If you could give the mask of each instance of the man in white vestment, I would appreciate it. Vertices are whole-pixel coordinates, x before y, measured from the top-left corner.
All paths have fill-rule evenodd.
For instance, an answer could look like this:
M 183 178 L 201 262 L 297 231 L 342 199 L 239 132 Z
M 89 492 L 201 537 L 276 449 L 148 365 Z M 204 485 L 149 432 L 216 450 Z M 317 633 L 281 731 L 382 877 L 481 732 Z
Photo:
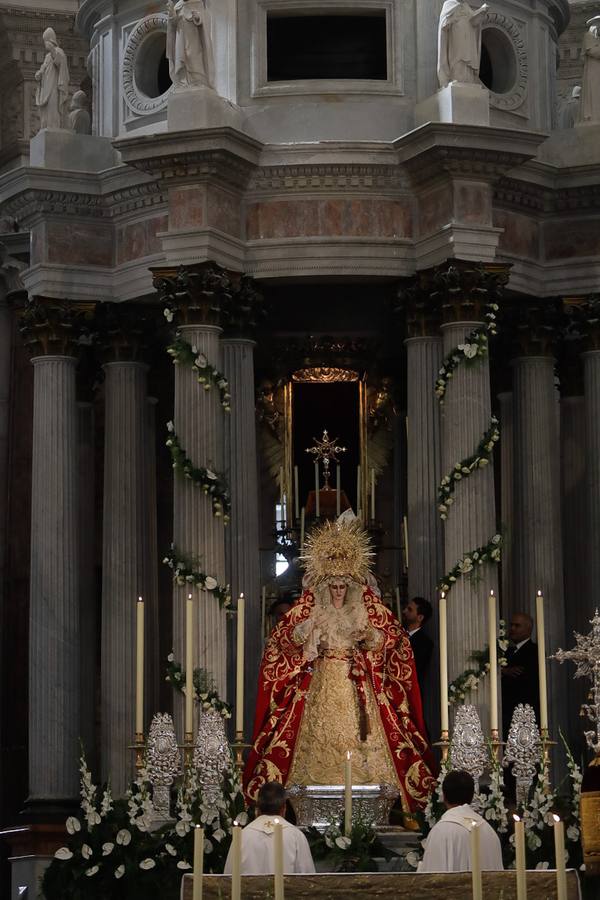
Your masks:
M 451 771 L 445 778 L 442 785 L 443 797 L 447 810 L 436 825 L 432 829 L 426 840 L 425 852 L 418 869 L 419 873 L 471 872 L 471 830 L 474 824 L 479 826 L 481 870 L 486 871 L 503 870 L 501 845 L 498 836 L 490 825 L 470 807 L 474 792 L 474 781 L 469 773 L 462 771 Z
M 283 827 L 284 874 L 310 874 L 316 872 L 307 839 L 300 830 L 284 819 L 286 796 L 284 787 L 278 782 L 268 782 L 260 788 L 257 798 L 257 818 L 242 830 L 241 875 L 269 875 L 274 873 L 274 827 L 278 821 Z M 231 849 L 224 865 L 224 874 L 232 874 L 232 854 Z
M 480 84 L 479 73 L 481 57 L 481 40 L 483 21 L 489 7 L 485 3 L 477 10 L 473 10 L 468 3 L 461 0 L 445 0 L 440 14 L 438 36 L 438 78 L 440 87 L 444 88 L 452 82 L 467 84 Z

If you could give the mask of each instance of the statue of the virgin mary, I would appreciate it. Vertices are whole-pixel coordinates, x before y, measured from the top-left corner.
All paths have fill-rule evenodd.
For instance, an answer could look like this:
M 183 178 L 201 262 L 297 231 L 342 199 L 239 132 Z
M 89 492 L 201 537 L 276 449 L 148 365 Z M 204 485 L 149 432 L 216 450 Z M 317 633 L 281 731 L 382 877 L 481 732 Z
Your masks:
M 253 743 L 245 770 L 245 788 L 251 800 L 265 781 L 277 780 L 286 785 L 331 785 L 342 784 L 347 751 L 351 751 L 353 784 L 388 784 L 398 787 L 404 812 L 423 806 L 433 786 L 433 760 L 427 741 L 414 659 L 408 635 L 390 610 L 381 601 L 371 573 L 372 552 L 368 537 L 358 522 L 339 521 L 318 526 L 308 538 L 303 559 L 306 571 L 301 597 L 276 626 L 267 643 L 262 659 Z

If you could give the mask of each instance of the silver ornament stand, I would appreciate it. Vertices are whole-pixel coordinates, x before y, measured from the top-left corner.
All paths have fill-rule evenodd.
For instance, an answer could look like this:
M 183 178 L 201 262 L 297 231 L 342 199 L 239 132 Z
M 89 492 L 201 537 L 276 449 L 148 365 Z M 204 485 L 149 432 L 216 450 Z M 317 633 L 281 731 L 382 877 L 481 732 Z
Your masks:
M 590 621 L 592 629 L 588 635 L 581 635 L 575 631 L 574 635 L 576 642 L 575 648 L 567 651 L 560 649 L 551 657 L 562 663 L 567 660 L 574 661 L 576 665 L 575 678 L 584 677 L 590 678 L 592 683 L 591 697 L 592 703 L 582 704 L 581 711 L 594 727 L 584 733 L 588 746 L 596 756 L 600 755 L 600 616 L 597 608 L 595 615 Z
M 543 749 L 543 744 L 533 708 L 527 704 L 519 704 L 515 709 L 511 722 L 502 765 L 507 768 L 512 762 L 516 785 L 516 797 L 517 805 L 524 805 L 527 800 L 529 789 L 536 772 L 536 767 Z
M 152 785 L 152 799 L 154 808 L 153 823 L 156 827 L 172 820 L 170 806 L 170 790 L 174 781 L 181 773 L 181 758 L 177 742 L 172 718 L 169 714 L 157 713 L 153 717 L 148 736 L 146 758 L 146 765 L 149 779 Z
M 450 745 L 450 766 L 452 770 L 462 770 L 470 773 L 475 782 L 476 790 L 480 779 L 489 767 L 490 761 L 489 754 L 478 713 L 474 705 L 463 705 L 457 709 L 452 738 Z

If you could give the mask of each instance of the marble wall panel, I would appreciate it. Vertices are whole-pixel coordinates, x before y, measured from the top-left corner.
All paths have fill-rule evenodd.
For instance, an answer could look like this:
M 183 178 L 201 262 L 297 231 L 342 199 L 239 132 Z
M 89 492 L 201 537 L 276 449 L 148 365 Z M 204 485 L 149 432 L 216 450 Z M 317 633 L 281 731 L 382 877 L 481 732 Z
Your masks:
M 437 187 L 420 196 L 418 206 L 418 231 L 420 236 L 425 236 L 434 233 L 452 220 L 453 210 L 453 202 L 452 189 L 450 185 L 445 184 Z
M 167 230 L 168 220 L 167 215 L 163 215 L 138 222 L 129 223 L 123 226 L 119 226 L 117 230 L 116 257 L 116 264 L 120 265 L 129 261 L 139 259 L 157 253 L 161 251 L 161 241 L 156 235 Z
M 204 226 L 205 219 L 206 187 L 196 187 L 174 188 L 169 189 L 169 230 L 171 231 Z
M 33 266 L 46 261 L 46 257 L 45 222 L 40 222 L 31 228 L 30 237 L 30 265 Z
M 242 238 L 242 219 L 240 198 L 229 192 L 214 186 L 209 186 L 207 194 L 207 224 L 225 233 Z
M 109 224 L 73 222 L 69 221 L 56 221 L 47 223 L 47 263 L 70 265 L 104 266 L 109 267 L 113 265 L 113 229 Z
M 566 220 L 549 222 L 544 225 L 543 233 L 544 239 L 544 251 L 546 260 L 565 259 L 580 257 L 596 256 L 600 254 L 600 219 L 588 219 L 582 220 Z
M 246 212 L 246 227 L 248 240 L 305 237 L 349 237 L 404 238 L 412 236 L 413 228 L 412 206 L 409 201 L 378 198 L 319 198 L 260 201 L 248 204 Z
M 490 225 L 492 220 L 492 208 L 490 191 L 487 185 L 477 183 L 460 181 L 454 183 L 454 220 L 463 224 L 474 225 Z
M 499 252 L 506 252 L 519 257 L 537 260 L 540 255 L 540 232 L 539 223 L 533 218 L 509 210 L 495 209 L 493 215 L 493 226 L 504 229 L 499 239 Z

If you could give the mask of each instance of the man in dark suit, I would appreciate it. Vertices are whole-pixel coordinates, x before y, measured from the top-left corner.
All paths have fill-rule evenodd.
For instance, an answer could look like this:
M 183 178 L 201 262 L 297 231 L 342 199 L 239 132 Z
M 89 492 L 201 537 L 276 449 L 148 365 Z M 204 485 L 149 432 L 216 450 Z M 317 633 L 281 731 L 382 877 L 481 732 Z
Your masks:
M 418 681 L 422 694 L 424 690 L 426 674 L 430 664 L 433 650 L 433 643 L 429 636 L 421 628 L 430 620 L 432 613 L 432 607 L 430 602 L 421 597 L 414 597 L 405 604 L 402 609 L 402 623 L 408 632 L 415 659 Z
M 539 679 L 537 653 L 537 646 L 531 639 L 534 624 L 531 616 L 524 612 L 515 612 L 512 617 L 509 628 L 510 647 L 507 653 L 507 666 L 501 669 L 503 734 L 503 739 L 507 739 L 511 720 L 517 704 L 528 704 L 534 708 L 539 726 Z

